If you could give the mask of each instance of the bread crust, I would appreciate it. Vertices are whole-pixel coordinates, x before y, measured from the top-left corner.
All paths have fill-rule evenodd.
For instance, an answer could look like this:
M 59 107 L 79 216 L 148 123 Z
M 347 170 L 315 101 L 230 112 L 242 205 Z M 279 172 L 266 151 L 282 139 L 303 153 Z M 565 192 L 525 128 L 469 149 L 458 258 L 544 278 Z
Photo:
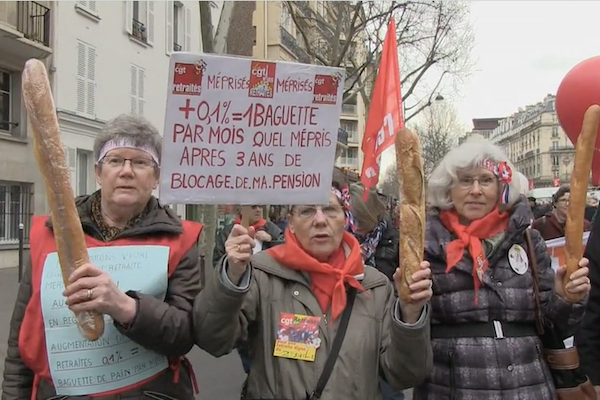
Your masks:
M 573 170 L 571 174 L 571 185 L 569 206 L 566 219 L 565 232 L 565 254 L 567 270 L 563 284 L 565 285 L 570 281 L 569 276 L 579 268 L 579 262 L 583 255 L 583 249 L 582 242 L 584 223 L 584 217 L 587 195 L 589 176 L 591 170 L 595 148 L 596 139 L 600 118 L 600 106 L 594 104 L 585 112 L 582 125 L 582 130 L 578 138 L 576 145 L 576 151 Z M 576 301 L 580 295 L 574 295 L 566 290 L 564 292 L 568 299 Z
M 412 275 L 419 270 L 424 256 L 425 230 L 426 226 L 425 217 L 426 208 L 425 201 L 425 183 L 423 169 L 422 152 L 420 140 L 417 134 L 406 128 L 398 132 L 396 140 L 396 159 L 400 188 L 400 258 L 399 263 L 402 273 L 402 282 L 399 295 L 406 304 L 411 302 L 409 285 L 413 282 Z
M 45 66 L 40 60 L 32 59 L 25 64 L 22 76 L 22 86 L 23 98 L 31 123 L 31 128 L 34 138 L 34 152 L 38 167 L 44 180 L 46 189 L 46 195 L 51 211 L 53 222 L 53 230 L 63 279 L 65 287 L 69 284 L 68 280 L 73 271 L 82 265 L 90 262 L 83 232 L 70 182 L 69 170 L 67 166 L 54 104 Z M 104 331 L 104 322 L 103 315 L 95 312 L 84 312 L 76 314 L 77 324 L 84 337 L 92 341 L 100 338 Z

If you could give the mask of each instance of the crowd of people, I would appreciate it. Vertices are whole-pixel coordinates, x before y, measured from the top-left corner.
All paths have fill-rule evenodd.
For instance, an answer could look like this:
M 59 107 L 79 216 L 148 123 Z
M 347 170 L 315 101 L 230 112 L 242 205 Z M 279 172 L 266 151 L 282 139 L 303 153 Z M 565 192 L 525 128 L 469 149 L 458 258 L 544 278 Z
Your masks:
M 94 352 L 70 366 L 73 379 L 57 379 L 62 372 L 53 350 L 59 343 L 49 334 L 53 328 L 45 316 L 49 305 L 48 286 L 42 284 L 48 272 L 50 255 L 56 251 L 51 218 L 37 217 L 31 230 L 31 254 L 17 298 L 11 322 L 2 387 L 2 400 L 61 399 L 80 396 L 119 399 L 192 400 L 196 394 L 193 367 L 184 356 L 196 345 L 217 358 L 237 350 L 248 375 L 239 397 L 244 399 L 315 400 L 403 400 L 403 390 L 413 388 L 413 400 L 453 399 L 552 400 L 563 383 L 553 379 L 553 365 L 546 360 L 540 326 L 562 340 L 575 334 L 583 372 L 600 389 L 600 255 L 598 219 L 584 224 L 591 232 L 585 256 L 579 262 L 579 269 L 567 277 L 564 265 L 554 269 L 544 241 L 563 236 L 570 191 L 568 186 L 558 188 L 547 210 L 526 197 L 509 158 L 497 147 L 487 140 L 468 141 L 448 153 L 428 178 L 425 259 L 409 279 L 410 300 L 405 301 L 397 296 L 404 279 L 397 216 L 374 190 L 365 199 L 363 186 L 334 179 L 327 205 L 292 205 L 285 213 L 266 221 L 260 205 L 254 206 L 248 227 L 242 226 L 241 217 L 218 232 L 211 275 L 201 289 L 197 244 L 201 225 L 180 219 L 152 196 L 160 174 L 161 137 L 155 127 L 141 117 L 124 115 L 108 122 L 94 144 L 98 192 L 76 199 L 88 247 L 102 251 L 133 246 L 160 246 L 170 249 L 166 260 L 145 260 L 127 285 L 91 262 L 80 267 L 70 276 L 62 294 L 65 306 L 77 314 L 94 311 L 106 314 L 105 339 L 93 344 Z M 160 367 L 151 374 L 94 382 L 83 379 L 113 353 L 112 342 L 138 344 Z M 156 271 L 164 271 L 164 288 L 160 284 Z M 60 329 L 77 329 L 73 323 Z

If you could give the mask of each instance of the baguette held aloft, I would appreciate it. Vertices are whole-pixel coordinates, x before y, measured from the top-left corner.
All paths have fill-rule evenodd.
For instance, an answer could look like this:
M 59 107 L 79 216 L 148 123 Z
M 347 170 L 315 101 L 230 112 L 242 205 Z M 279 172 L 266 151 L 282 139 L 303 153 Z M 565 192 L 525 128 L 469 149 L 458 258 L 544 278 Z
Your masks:
M 425 181 L 424 177 L 421 144 L 418 135 L 408 129 L 404 128 L 398 132 L 395 145 L 396 151 L 396 158 L 400 188 L 400 258 L 399 262 L 403 279 L 399 295 L 403 301 L 407 303 L 411 302 L 409 286 L 412 282 L 412 275 L 420 269 L 420 264 L 423 260 L 424 255 L 426 202 L 425 201 Z
M 31 122 L 31 126 L 34 138 L 34 154 L 40 171 L 45 183 L 47 200 L 50 206 L 53 225 L 53 231 L 64 283 L 67 287 L 69 277 L 75 269 L 84 264 L 89 263 L 89 258 L 81 223 L 76 207 L 73 190 L 70 183 L 70 177 L 60 136 L 60 132 L 53 99 L 45 66 L 42 62 L 36 59 L 30 59 L 25 65 L 22 76 L 22 87 L 23 99 Z M 84 312 L 76 315 L 77 324 L 84 337 L 92 341 L 100 338 L 104 331 L 104 322 L 103 315 L 95 312 Z

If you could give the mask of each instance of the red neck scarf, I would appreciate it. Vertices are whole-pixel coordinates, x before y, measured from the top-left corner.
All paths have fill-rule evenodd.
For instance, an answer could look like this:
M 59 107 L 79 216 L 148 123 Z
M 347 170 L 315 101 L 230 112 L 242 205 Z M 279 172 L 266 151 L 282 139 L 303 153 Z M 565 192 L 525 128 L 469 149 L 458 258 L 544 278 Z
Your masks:
M 497 207 L 483 218 L 473 221 L 469 226 L 465 226 L 460 223 L 458 213 L 454 210 L 444 211 L 440 213 L 440 219 L 446 229 L 455 234 L 459 238 L 449 243 L 446 247 L 446 256 L 447 266 L 446 273 L 450 272 L 462 259 L 465 249 L 467 249 L 473 261 L 473 268 L 472 273 L 474 282 L 475 296 L 475 304 L 477 304 L 477 294 L 480 287 L 485 272 L 489 266 L 489 262 L 485 254 L 481 241 L 493 237 L 506 230 L 508 226 L 509 216 L 506 212 L 500 213 Z
M 256 223 L 249 225 L 255 228 L 255 230 L 259 230 L 257 229 L 262 228 L 266 225 L 266 221 L 262 216 Z M 243 217 L 239 216 L 235 219 L 234 224 L 241 224 L 242 222 L 242 218 Z
M 311 281 L 311 289 L 315 295 L 323 312 L 326 312 L 331 304 L 331 315 L 334 320 L 341 314 L 346 305 L 347 298 L 345 286 L 345 282 L 358 290 L 364 291 L 364 289 L 354 276 L 365 272 L 359 243 L 351 233 L 344 232 L 342 243 L 339 249 L 335 251 L 327 262 L 323 263 L 318 261 L 307 253 L 301 246 L 296 237 L 288 228 L 285 234 L 285 243 L 266 250 L 274 259 L 287 268 L 308 273 Z M 347 258 L 344 250 L 344 242 L 351 251 Z

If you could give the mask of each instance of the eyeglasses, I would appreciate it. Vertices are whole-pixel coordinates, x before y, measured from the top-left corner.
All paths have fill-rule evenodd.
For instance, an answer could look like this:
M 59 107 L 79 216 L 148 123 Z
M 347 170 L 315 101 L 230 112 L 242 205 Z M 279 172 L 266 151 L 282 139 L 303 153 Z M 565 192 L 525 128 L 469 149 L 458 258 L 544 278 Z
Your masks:
M 457 186 L 465 190 L 473 188 L 475 182 L 478 182 L 479 186 L 483 188 L 488 188 L 493 186 L 497 184 L 497 178 L 489 176 L 480 177 L 478 178 L 468 176 L 464 176 L 458 178 Z
M 115 169 L 124 167 L 126 161 L 130 162 L 133 169 L 142 170 L 152 168 L 156 165 L 154 161 L 150 159 L 144 158 L 135 158 L 131 159 L 115 156 L 109 156 L 102 159 L 102 164 Z
M 300 217 L 307 220 L 312 219 L 316 216 L 318 210 L 321 210 L 326 217 L 330 218 L 334 218 L 340 216 L 344 211 L 341 206 L 331 205 L 326 206 L 306 206 L 298 207 L 294 209 L 294 213 Z

